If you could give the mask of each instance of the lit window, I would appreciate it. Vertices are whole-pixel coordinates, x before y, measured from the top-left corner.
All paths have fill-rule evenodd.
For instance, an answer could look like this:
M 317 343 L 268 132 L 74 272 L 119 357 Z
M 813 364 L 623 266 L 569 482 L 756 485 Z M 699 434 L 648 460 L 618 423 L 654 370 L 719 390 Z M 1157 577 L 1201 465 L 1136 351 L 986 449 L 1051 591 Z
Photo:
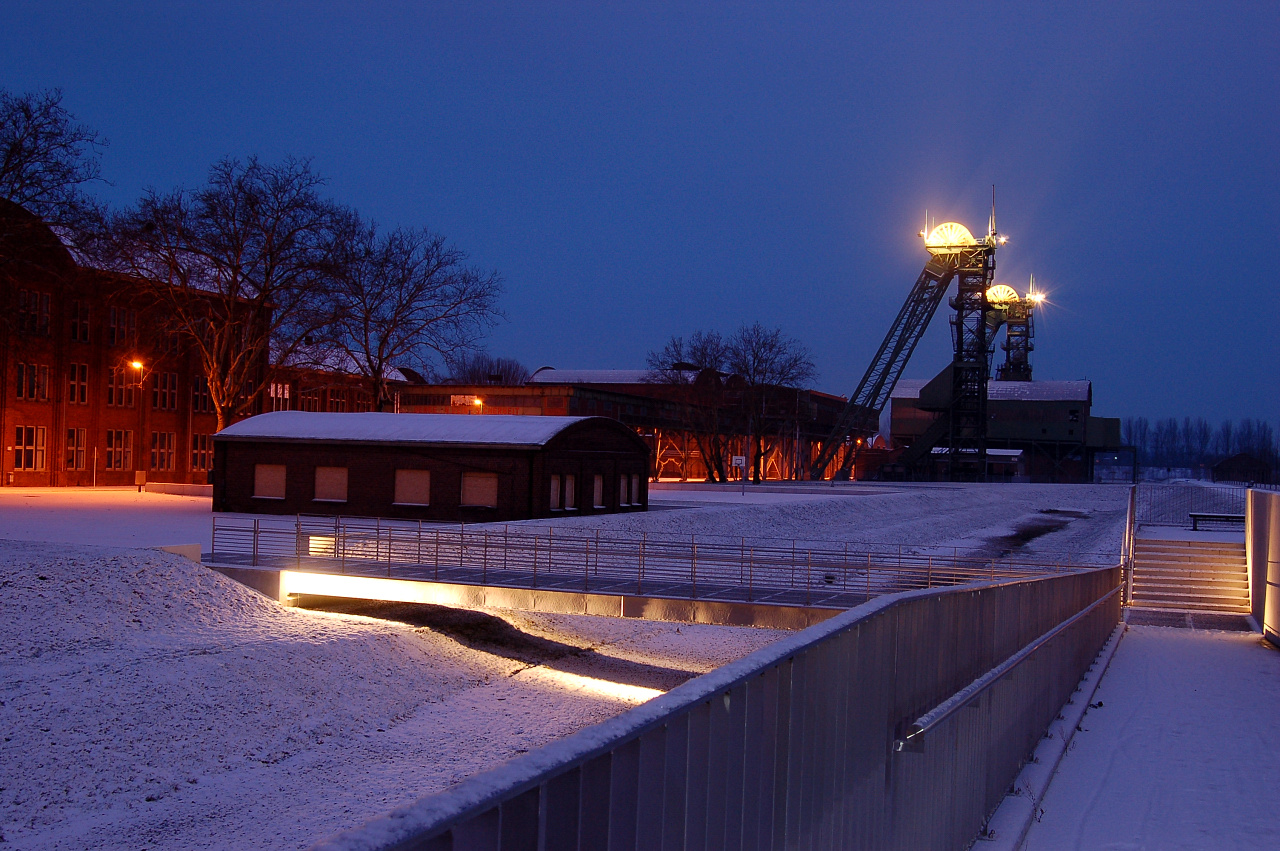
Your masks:
M 326 467 L 316 466 L 315 471 L 315 501 L 338 502 L 343 502 L 347 501 L 348 467 Z
M 564 489 L 564 506 L 565 510 L 577 510 L 576 497 L 576 475 L 569 474 L 564 477 L 565 484 Z
M 285 499 L 285 479 L 286 465 L 256 464 L 254 479 L 254 497 L 268 499 Z
M 593 507 L 598 508 L 602 508 L 606 507 L 604 501 L 604 492 L 603 475 L 597 473 L 593 478 Z
M 424 470 L 395 470 L 395 492 L 394 503 L 400 505 L 411 505 L 426 506 L 430 505 L 430 471 Z
M 462 473 L 461 503 L 462 507 L 496 507 L 498 494 L 498 476 L 494 473 Z
M 550 510 L 561 510 L 561 479 L 559 475 L 552 475 L 550 478 Z

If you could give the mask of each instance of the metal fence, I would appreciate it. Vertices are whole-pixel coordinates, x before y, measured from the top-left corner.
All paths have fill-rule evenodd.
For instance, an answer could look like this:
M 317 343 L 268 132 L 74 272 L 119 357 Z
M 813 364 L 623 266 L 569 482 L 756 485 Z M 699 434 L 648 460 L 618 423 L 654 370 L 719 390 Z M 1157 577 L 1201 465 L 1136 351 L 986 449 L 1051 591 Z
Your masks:
M 699 678 L 608 722 L 591 727 L 314 847 L 326 851 L 573 849 L 741 848 L 746 849 L 963 849 L 971 843 L 1120 619 L 1119 566 L 974 587 L 914 591 L 880 600 L 838 616 Z
M 1135 521 L 1141 524 L 1192 528 L 1191 513 L 1202 513 L 1244 515 L 1247 489 L 1241 486 L 1216 484 L 1162 484 L 1142 483 L 1136 486 Z
M 215 514 L 212 558 L 217 562 L 415 580 L 683 599 L 773 603 L 785 605 L 849 607 L 884 593 L 985 580 L 1026 577 L 1115 561 L 1115 557 L 1071 552 L 1057 558 L 1035 558 L 952 547 L 922 548 L 744 537 L 655 535 L 603 531 L 569 532 L 523 526 L 465 527 L 346 518 L 303 516 L 272 518 Z

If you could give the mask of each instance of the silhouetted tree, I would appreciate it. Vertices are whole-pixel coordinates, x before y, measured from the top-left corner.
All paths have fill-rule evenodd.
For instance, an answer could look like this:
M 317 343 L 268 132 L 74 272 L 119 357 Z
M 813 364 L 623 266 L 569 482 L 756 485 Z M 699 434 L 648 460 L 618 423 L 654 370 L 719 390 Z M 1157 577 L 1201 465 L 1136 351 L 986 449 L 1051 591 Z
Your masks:
M 744 406 L 747 417 L 747 431 L 752 449 L 752 479 L 758 483 L 762 478 L 763 438 L 769 423 L 767 402 L 774 388 L 796 388 L 816 375 L 808 350 L 800 342 L 783 334 L 780 328 L 769 329 L 758 323 L 740 327 L 728 341 L 728 362 L 731 372 L 741 377 L 745 385 Z
M 48 223 L 79 229 L 100 212 L 99 205 L 83 191 L 87 184 L 102 182 L 100 156 L 108 142 L 94 130 L 77 122 L 74 116 L 62 106 L 62 92 L 58 89 L 16 95 L 0 88 L 0 197 L 15 202 Z
M 270 165 L 251 157 L 246 162 L 228 158 L 213 165 L 206 184 L 194 190 L 178 189 L 165 195 L 149 190 L 137 205 L 113 217 L 109 231 L 112 266 L 135 276 L 169 316 L 173 328 L 193 346 L 201 361 L 220 430 L 237 414 L 251 410 L 264 388 L 268 362 L 288 362 L 300 346 L 334 321 L 324 296 L 335 277 L 338 239 L 348 218 L 341 209 L 318 194 L 323 182 L 306 161 L 292 158 Z
M 465 352 L 452 359 L 448 380 L 449 383 L 464 385 L 481 385 L 488 384 L 504 386 L 519 386 L 524 384 L 529 376 L 529 371 L 515 358 L 495 357 L 483 352 Z
M 388 377 L 391 369 L 401 364 L 430 374 L 437 358 L 448 363 L 467 351 L 498 316 L 497 301 L 502 282 L 496 272 L 484 272 L 465 265 L 467 255 L 428 230 L 397 229 L 381 233 L 375 223 L 358 222 L 345 235 L 329 293 L 333 321 L 325 336 L 370 383 L 380 411 L 389 404 Z

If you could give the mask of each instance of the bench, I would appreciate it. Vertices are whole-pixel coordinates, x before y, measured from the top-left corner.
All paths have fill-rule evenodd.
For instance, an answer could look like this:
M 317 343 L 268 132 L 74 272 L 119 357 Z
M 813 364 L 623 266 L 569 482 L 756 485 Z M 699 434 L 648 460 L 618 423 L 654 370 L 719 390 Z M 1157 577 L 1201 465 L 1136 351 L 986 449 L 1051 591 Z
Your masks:
M 1189 516 L 1192 522 L 1192 529 L 1198 531 L 1199 522 L 1212 522 L 1235 523 L 1244 525 L 1245 521 L 1245 514 L 1235 514 L 1204 512 L 1190 512 Z

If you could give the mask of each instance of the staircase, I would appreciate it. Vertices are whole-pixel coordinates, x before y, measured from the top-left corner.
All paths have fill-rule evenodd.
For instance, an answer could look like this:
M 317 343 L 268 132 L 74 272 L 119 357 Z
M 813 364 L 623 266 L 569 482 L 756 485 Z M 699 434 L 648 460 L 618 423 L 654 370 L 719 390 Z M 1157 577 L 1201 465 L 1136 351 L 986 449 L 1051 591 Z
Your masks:
M 1134 542 L 1134 557 L 1132 605 L 1137 607 L 1240 614 L 1248 614 L 1250 610 L 1249 584 L 1244 543 L 1171 540 L 1137 538 Z

